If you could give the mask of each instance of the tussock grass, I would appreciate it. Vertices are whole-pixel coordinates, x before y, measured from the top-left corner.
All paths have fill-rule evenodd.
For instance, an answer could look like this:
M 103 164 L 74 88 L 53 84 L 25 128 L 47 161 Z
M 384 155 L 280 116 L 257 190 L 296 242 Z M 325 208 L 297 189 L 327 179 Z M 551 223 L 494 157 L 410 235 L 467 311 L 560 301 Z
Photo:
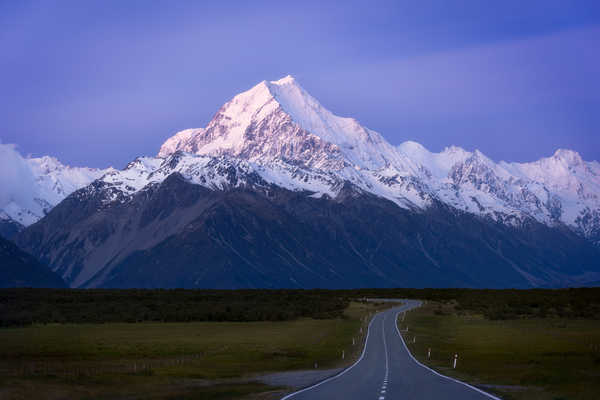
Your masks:
M 491 320 L 479 314 L 457 311 L 453 302 L 440 303 L 430 302 L 424 307 L 408 312 L 404 322 L 399 322 L 400 330 L 409 327 L 408 333 L 403 333 L 406 342 L 415 357 L 426 364 L 443 373 L 480 386 L 486 390 L 497 393 L 504 399 L 552 400 L 565 399 L 596 400 L 600 395 L 600 321 L 591 319 L 538 318 Z M 459 355 L 456 370 L 451 368 L 455 352 Z M 427 360 L 427 351 L 431 347 L 431 359 Z M 411 343 L 416 335 L 416 343 Z
M 315 361 L 321 369 L 348 363 L 360 351 L 366 330 L 366 317 L 384 305 L 352 302 L 341 318 L 321 319 L 304 318 L 288 321 L 162 323 L 158 322 L 85 324 L 38 324 L 22 327 L 0 328 L 0 398 L 76 399 L 81 398 L 161 398 L 235 398 L 274 389 L 263 385 L 252 383 L 253 375 L 260 373 L 314 368 Z M 342 349 L 346 354 L 346 360 L 341 360 Z M 363 326 L 363 335 L 358 334 Z M 356 344 L 352 345 L 353 336 Z

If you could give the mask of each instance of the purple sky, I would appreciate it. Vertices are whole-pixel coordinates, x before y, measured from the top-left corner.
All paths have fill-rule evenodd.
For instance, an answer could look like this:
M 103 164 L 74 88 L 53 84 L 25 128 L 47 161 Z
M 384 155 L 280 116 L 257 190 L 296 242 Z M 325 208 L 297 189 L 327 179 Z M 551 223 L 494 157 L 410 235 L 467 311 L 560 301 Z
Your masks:
M 552 154 L 557 147 L 576 149 L 586 160 L 600 160 L 600 1 L 527 0 L 474 1 L 310 2 L 209 2 L 159 1 L 0 1 L 0 117 L 3 123 L 0 142 L 17 144 L 23 154 L 58 156 L 61 161 L 74 165 L 121 167 L 138 155 L 154 155 L 165 139 L 180 129 L 205 126 L 220 106 L 234 95 L 265 79 L 272 80 L 291 74 L 326 107 L 338 115 L 352 116 L 368 127 L 381 132 L 393 145 L 412 139 L 437 152 L 452 144 L 471 150 L 477 148 L 495 160 L 528 161 Z

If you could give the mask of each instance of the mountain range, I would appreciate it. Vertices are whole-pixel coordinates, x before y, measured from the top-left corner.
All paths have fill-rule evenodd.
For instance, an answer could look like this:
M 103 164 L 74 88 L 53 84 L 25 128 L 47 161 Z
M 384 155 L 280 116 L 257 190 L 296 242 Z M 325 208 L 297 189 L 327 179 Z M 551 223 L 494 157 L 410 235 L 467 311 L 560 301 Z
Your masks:
M 183 130 L 164 142 L 156 157 L 138 157 L 121 170 L 71 169 L 67 167 L 30 168 L 41 186 L 33 200 L 0 204 L 0 213 L 18 245 L 47 264 L 72 287 L 309 287 L 424 286 L 521 287 L 592 285 L 600 282 L 600 163 L 583 161 L 576 151 L 558 149 L 553 156 L 529 163 L 494 162 L 479 151 L 470 152 L 453 146 L 434 154 L 413 141 L 393 146 L 379 134 L 361 125 L 354 119 L 335 116 L 302 88 L 292 76 L 276 81 L 262 82 L 223 105 L 205 128 Z M 26 159 L 29 163 L 42 165 L 41 159 Z
M 0 236 L 11 237 L 24 228 L 39 220 L 57 204 L 74 191 L 89 184 L 113 169 L 101 169 L 66 166 L 54 157 L 45 156 L 37 158 L 23 158 L 12 146 L 0 144 L 1 167 L 0 178 L 2 189 L 0 196 Z
M 0 288 L 21 287 L 45 287 L 62 288 L 66 286 L 64 281 L 56 274 L 47 267 L 43 265 L 32 256 L 19 249 L 14 243 L 0 236 Z

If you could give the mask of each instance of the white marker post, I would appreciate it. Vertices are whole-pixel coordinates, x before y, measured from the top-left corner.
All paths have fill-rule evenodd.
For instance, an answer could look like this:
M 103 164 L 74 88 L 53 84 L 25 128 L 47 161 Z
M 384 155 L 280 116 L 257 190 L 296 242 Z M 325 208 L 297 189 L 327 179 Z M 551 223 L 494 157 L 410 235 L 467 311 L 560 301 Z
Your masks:
M 456 367 L 457 362 L 458 354 L 455 354 L 454 356 L 453 365 L 453 369 L 457 368 Z
M 345 352 L 346 351 L 342 350 L 342 359 L 345 359 Z
M 428 348 L 428 352 L 427 357 L 429 360 L 431 356 L 431 348 Z
M 353 336 L 352 340 L 352 344 L 354 347 L 355 343 L 355 339 Z
M 416 343 L 416 336 L 414 336 L 413 339 L 413 344 Z

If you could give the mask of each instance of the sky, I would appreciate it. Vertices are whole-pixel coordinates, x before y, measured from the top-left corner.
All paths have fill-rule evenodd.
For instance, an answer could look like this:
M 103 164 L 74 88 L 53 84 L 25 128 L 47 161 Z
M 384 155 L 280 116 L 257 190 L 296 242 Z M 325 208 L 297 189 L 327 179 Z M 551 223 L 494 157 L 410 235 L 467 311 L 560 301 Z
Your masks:
M 552 0 L 487 1 L 471 0 L 265 2 L 153 1 L 20 1 L 0 0 L 0 142 L 15 144 L 22 155 L 51 155 L 70 165 L 120 168 L 139 155 L 155 155 L 163 141 L 179 130 L 205 126 L 222 104 L 263 80 L 275 80 L 290 74 L 328 109 L 338 115 L 355 117 L 360 123 L 381 133 L 392 145 L 413 139 L 436 153 L 451 145 L 480 150 L 495 161 L 531 161 L 553 154 L 558 147 L 576 150 L 587 160 L 600 160 L 600 1 Z

